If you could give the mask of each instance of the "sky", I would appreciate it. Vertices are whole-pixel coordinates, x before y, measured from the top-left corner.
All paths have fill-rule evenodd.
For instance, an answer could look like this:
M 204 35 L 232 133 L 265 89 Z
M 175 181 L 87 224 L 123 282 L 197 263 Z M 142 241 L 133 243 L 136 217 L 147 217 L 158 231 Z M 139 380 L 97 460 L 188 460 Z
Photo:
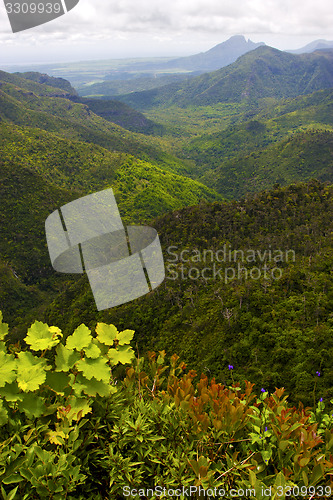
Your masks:
M 145 57 L 190 55 L 207 50 L 235 35 L 243 35 L 255 42 L 262 42 L 282 50 L 299 48 L 316 39 L 333 40 L 333 15 L 332 0 L 240 0 L 236 1 L 216 0 L 114 0 L 81 0 L 75 8 L 62 17 L 38 27 L 12 34 L 4 4 L 0 1 L 0 65 L 13 64 L 52 63 L 91 60 Z

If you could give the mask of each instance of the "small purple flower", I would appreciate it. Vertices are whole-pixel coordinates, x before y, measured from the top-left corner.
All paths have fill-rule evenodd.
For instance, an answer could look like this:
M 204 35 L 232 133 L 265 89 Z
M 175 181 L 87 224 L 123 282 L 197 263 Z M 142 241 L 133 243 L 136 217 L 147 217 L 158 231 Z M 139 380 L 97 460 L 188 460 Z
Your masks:
M 265 432 L 267 432 L 268 428 L 267 425 L 265 428 Z
M 267 391 L 263 388 L 261 388 L 261 392 L 264 393 Z
M 323 398 L 319 398 L 321 399 L 318 401 L 322 402 L 323 400 Z
M 234 366 L 229 364 L 228 367 L 229 370 L 233 370 L 234 367 L 232 367 Z
M 318 371 L 316 371 L 316 374 L 319 378 L 321 375 L 322 374 Z

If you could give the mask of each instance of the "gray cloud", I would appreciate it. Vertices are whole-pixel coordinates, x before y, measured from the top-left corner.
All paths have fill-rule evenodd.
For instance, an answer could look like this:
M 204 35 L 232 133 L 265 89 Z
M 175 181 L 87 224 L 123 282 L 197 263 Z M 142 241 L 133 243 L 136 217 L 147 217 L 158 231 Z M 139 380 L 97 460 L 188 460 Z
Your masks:
M 301 47 L 303 38 L 333 38 L 333 11 L 330 0 L 265 0 L 238 0 L 238 2 L 228 2 L 224 0 L 169 0 L 165 2 L 153 0 L 120 0 L 113 2 L 102 0 L 80 0 L 79 4 L 68 14 L 42 26 L 12 35 L 3 4 L 0 14 L 0 42 L 7 55 L 1 49 L 0 62 L 10 57 L 12 48 L 21 47 L 26 53 L 44 44 L 44 50 L 55 43 L 64 50 L 79 51 L 79 46 L 103 51 L 109 42 L 111 51 L 126 45 L 128 50 L 132 47 L 134 56 L 146 39 L 146 47 L 152 51 L 162 44 L 163 40 L 170 43 L 170 56 L 189 40 L 189 45 L 202 44 L 212 45 L 213 41 L 220 42 L 234 34 L 250 35 L 255 41 L 264 41 L 268 44 L 275 35 L 285 39 L 296 40 L 297 36 Z M 192 53 L 188 45 L 187 52 Z

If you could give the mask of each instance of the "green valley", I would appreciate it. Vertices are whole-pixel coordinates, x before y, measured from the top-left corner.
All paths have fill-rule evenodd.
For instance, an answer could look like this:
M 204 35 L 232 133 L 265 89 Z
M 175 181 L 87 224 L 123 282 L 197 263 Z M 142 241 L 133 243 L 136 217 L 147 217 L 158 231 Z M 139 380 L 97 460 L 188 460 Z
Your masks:
M 1 249 L 1 266 L 3 278 L 1 294 L 1 308 L 11 314 L 15 309 L 25 325 L 34 307 L 49 300 L 68 278 L 53 273 L 48 257 L 44 231 L 44 223 L 47 215 L 64 203 L 89 193 L 110 187 L 114 190 L 124 222 L 138 222 L 149 219 L 166 211 L 170 211 L 189 205 L 194 205 L 202 200 L 213 201 L 221 198 L 217 193 L 204 185 L 178 173 L 187 170 L 180 160 L 158 148 L 158 144 L 150 146 L 145 135 L 132 133 L 113 124 L 94 114 L 86 104 L 72 103 L 62 91 L 46 85 L 32 82 L 15 75 L 2 74 L 0 115 L 1 173 L 2 204 L 1 209 L 2 230 Z M 33 220 L 33 229 L 29 224 Z

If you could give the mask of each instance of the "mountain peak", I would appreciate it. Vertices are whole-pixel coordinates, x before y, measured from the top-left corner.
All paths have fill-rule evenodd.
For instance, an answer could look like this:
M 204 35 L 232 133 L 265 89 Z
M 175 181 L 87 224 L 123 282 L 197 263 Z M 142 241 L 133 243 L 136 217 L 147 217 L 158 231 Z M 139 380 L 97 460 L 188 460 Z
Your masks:
M 236 42 L 237 43 L 247 43 L 246 39 L 244 35 L 234 35 L 232 36 L 224 42 L 222 43 L 228 44 Z
M 265 46 L 265 43 L 263 42 L 256 43 L 251 41 L 250 39 L 246 40 L 246 38 L 242 35 L 235 35 L 227 40 L 215 46 L 209 50 L 205 53 L 206 55 L 219 53 L 230 59 L 230 63 L 235 61 L 238 57 L 244 54 L 261 46 Z
M 186 57 L 182 57 L 168 62 L 165 66 L 176 68 L 180 68 L 195 71 L 199 71 L 203 72 L 216 70 L 235 62 L 239 57 L 261 46 L 266 45 L 262 42 L 256 43 L 246 39 L 243 35 L 234 35 L 227 40 L 222 42 L 205 52 Z
M 256 44 L 249 39 L 247 41 L 244 35 L 234 35 L 230 37 L 230 38 L 223 42 L 217 45 L 223 45 L 227 46 L 234 45 L 240 45 L 240 44 L 244 45 L 251 44 L 260 45 L 264 45 L 264 42 L 259 42 L 261 43 Z

